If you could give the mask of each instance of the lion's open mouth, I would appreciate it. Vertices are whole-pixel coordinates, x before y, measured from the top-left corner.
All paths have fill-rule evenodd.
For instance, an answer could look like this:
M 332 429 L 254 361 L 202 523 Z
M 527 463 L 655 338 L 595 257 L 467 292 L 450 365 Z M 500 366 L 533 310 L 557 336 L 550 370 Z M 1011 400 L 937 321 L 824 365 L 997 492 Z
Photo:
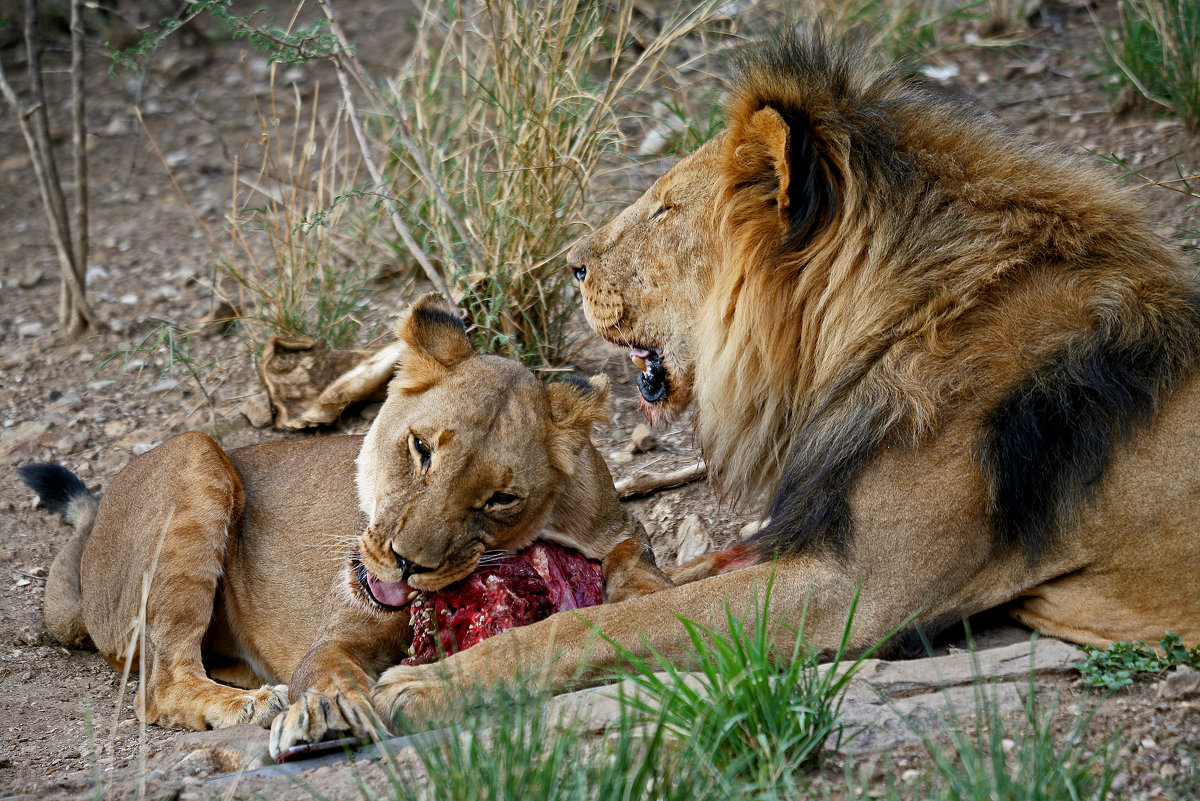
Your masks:
M 666 368 L 661 354 L 657 349 L 649 347 L 633 346 L 630 350 L 630 357 L 641 372 L 637 380 L 638 389 L 643 399 L 649 404 L 658 404 L 665 400 L 669 392 L 670 385 Z
M 434 592 L 417 592 L 411 608 L 413 637 L 411 655 L 403 664 L 424 664 L 465 649 L 500 632 L 539 621 L 559 611 L 597 605 L 602 599 L 603 586 L 601 564 L 554 543 L 539 541 L 517 553 L 487 552 L 481 560 L 480 567 L 469 576 Z
M 351 556 L 351 567 L 360 589 L 367 600 L 379 608 L 393 611 L 403 609 L 418 597 L 418 593 L 403 580 L 394 582 L 383 581 L 370 572 L 356 554 Z

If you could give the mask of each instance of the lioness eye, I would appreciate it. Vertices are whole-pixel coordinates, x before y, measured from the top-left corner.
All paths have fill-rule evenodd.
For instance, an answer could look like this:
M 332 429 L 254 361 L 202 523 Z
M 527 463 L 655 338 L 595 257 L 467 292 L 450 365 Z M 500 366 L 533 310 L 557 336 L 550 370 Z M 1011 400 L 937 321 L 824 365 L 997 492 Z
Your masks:
M 669 207 L 664 204 L 660 204 L 658 208 L 650 215 L 649 219 L 653 219 L 659 216 L 665 212 Z
M 412 447 L 418 455 L 421 461 L 423 467 L 428 468 L 430 463 L 431 454 L 431 450 L 427 444 L 419 437 L 414 434 L 410 434 Z
M 487 500 L 487 505 L 492 506 L 505 506 L 510 504 L 517 500 L 516 496 L 512 494 L 501 492 L 496 492 Z

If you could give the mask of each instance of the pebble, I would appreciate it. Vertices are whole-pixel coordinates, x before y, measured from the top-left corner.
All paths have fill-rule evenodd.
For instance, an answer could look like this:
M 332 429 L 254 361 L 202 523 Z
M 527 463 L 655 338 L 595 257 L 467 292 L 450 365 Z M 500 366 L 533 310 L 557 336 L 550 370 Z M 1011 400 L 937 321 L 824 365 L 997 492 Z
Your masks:
M 35 322 L 24 323 L 18 326 L 18 336 L 22 338 L 34 338 L 43 336 L 48 332 L 42 323 L 34 321 Z
M 99 392 L 107 390 L 116 385 L 116 381 L 111 379 L 103 379 L 90 382 L 86 385 L 88 390 L 94 392 Z M 80 361 L 84 361 L 82 357 Z
M 631 453 L 639 453 L 651 451 L 658 446 L 658 439 L 648 426 L 644 424 L 639 424 L 635 428 L 631 436 L 631 440 L 626 449 Z
M 136 442 L 131 446 L 131 450 L 134 456 L 139 456 L 151 450 L 156 447 L 156 443 L 152 442 Z
M 1171 700 L 1179 700 L 1200 697 L 1200 672 L 1188 666 L 1184 665 L 1179 667 L 1162 681 L 1159 687 L 1159 696 L 1164 699 Z

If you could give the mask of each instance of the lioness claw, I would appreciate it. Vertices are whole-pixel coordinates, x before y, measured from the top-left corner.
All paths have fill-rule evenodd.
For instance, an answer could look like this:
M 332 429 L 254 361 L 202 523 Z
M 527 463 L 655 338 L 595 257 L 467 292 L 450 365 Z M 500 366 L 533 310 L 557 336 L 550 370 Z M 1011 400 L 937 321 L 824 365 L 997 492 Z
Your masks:
M 310 689 L 273 720 L 269 744 L 270 756 L 277 759 L 285 752 L 298 745 L 345 737 L 365 738 L 381 728 L 367 699 L 359 693 L 344 693 L 336 690 L 328 694 Z

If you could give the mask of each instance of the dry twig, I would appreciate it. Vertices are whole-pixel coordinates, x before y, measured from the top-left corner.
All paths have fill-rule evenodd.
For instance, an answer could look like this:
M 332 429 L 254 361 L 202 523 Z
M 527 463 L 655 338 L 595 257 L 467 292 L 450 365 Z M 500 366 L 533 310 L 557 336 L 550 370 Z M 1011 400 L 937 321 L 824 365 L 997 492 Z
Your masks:
M 659 490 L 675 487 L 702 479 L 707 476 L 707 466 L 702 460 L 696 464 L 663 473 L 646 471 L 637 471 L 615 482 L 618 497 L 623 500 L 638 496 L 648 495 Z

